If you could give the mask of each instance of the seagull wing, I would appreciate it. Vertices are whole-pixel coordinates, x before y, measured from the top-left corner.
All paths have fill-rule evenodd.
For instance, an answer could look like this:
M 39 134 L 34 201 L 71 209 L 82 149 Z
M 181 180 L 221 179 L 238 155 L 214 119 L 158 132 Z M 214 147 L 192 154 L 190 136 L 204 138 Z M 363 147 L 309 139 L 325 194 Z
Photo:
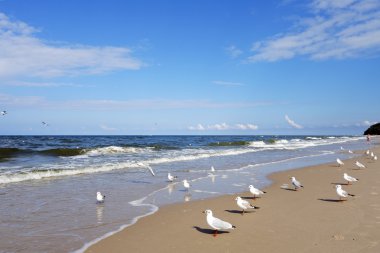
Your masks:
M 214 218 L 211 223 L 210 225 L 216 229 L 230 229 L 232 228 L 232 224 L 231 224 L 227 222 L 214 217 Z

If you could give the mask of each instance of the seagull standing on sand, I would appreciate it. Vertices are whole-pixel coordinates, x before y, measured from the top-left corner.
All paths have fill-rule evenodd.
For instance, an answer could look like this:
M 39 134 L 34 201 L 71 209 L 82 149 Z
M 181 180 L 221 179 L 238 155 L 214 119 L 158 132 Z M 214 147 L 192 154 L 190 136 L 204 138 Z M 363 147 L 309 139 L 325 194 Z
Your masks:
M 377 157 L 376 154 L 373 158 L 374 161 L 377 161 Z
M 359 169 L 366 168 L 365 165 L 364 165 L 358 161 L 357 160 L 355 164 Z
M 364 153 L 368 156 L 370 155 L 370 150 L 368 150 Z
M 211 210 L 206 210 L 202 212 L 206 214 L 206 219 L 209 226 L 215 230 L 213 236 L 216 237 L 217 235 L 217 231 L 222 230 L 234 229 L 237 228 L 233 225 L 225 221 L 219 219 L 213 216 L 213 214 Z
M 174 180 L 175 178 L 176 180 L 177 176 L 170 175 L 172 174 L 169 172 L 167 178 L 168 176 L 168 180 L 171 182 L 175 181 Z
M 265 191 L 262 191 L 256 188 L 252 185 L 249 185 L 249 189 L 251 193 L 252 193 L 254 198 L 259 197 L 257 196 L 262 195 L 266 193 Z
M 339 166 L 343 166 L 345 164 L 338 158 L 337 157 L 336 162 L 337 162 Z
M 103 203 L 105 199 L 105 195 L 102 195 L 101 192 L 97 192 L 97 197 L 96 195 L 97 203 Z
M 237 205 L 244 210 L 242 210 L 242 215 L 244 214 L 245 210 L 250 209 L 259 209 L 259 207 L 258 206 L 254 206 L 247 201 L 242 199 L 240 196 L 239 196 L 234 199 L 237 201 Z
M 190 184 L 185 178 L 182 182 L 183 182 L 183 184 L 184 188 L 188 191 L 191 185 Z
M 348 183 L 349 185 L 350 183 L 351 182 L 356 182 L 360 180 L 358 179 L 348 175 L 349 174 L 345 173 L 344 172 L 343 177 Z
M 294 189 L 297 190 L 302 187 L 302 188 L 304 187 L 300 182 L 295 179 L 295 177 L 291 177 L 291 179 L 290 177 L 292 185 L 296 188 Z
M 349 196 L 355 196 L 355 195 L 347 193 L 345 190 L 343 190 L 341 185 L 336 185 L 335 188 L 336 188 L 336 192 L 339 197 L 339 200 L 342 200 L 342 198 L 347 198 Z

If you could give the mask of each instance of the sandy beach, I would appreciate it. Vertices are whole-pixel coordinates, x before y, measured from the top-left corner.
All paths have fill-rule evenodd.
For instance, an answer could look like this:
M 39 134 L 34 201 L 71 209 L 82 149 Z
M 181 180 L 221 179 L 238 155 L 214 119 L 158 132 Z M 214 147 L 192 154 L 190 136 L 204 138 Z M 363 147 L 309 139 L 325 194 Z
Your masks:
M 340 167 L 336 163 L 332 163 L 275 173 L 269 176 L 273 183 L 265 189 L 266 193 L 263 197 L 253 200 L 249 191 L 239 194 L 261 209 L 245 213 L 243 216 L 234 199 L 238 194 L 223 196 L 215 198 L 163 206 L 157 213 L 139 220 L 136 224 L 91 246 L 86 252 L 234 252 L 380 252 L 380 162 L 372 160 L 361 151 L 356 152 L 361 155 L 356 158 L 344 161 L 345 165 Z M 201 212 L 207 209 L 211 209 L 215 216 L 231 223 L 237 227 L 237 229 L 219 233 L 215 238 L 211 228 L 207 225 L 205 215 Z M 340 201 L 335 190 L 335 184 L 341 184 L 346 191 L 356 196 L 349 197 L 347 201 Z M 292 190 L 290 179 L 291 175 L 295 177 L 305 186 L 297 191 Z M 360 180 L 348 186 L 343 177 L 344 171 Z M 361 162 L 367 167 L 359 170 L 355 165 L 356 160 Z M 372 151 L 376 154 L 380 154 L 380 149 L 377 145 Z M 288 184 L 290 189 L 284 189 L 283 184 Z

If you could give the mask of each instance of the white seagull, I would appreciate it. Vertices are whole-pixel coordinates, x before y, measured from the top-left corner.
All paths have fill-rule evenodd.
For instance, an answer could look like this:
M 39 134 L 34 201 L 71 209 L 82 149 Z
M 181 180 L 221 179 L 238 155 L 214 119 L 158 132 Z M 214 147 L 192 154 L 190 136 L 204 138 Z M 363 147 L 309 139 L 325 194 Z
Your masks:
M 215 173 L 215 169 L 212 165 L 211 168 L 211 173 Z
M 7 111 L 3 110 L 5 111 L 1 111 L 0 114 L 3 116 L 7 114 Z
M 364 168 L 366 168 L 365 165 L 364 165 L 358 161 L 357 160 L 355 164 L 359 169 Z
M 339 200 L 342 200 L 342 198 L 347 198 L 349 196 L 355 196 L 355 195 L 347 193 L 345 190 L 343 190 L 341 185 L 336 185 L 335 188 L 336 188 L 336 192 L 339 197 Z
M 153 169 L 148 165 L 141 162 L 136 163 L 140 166 L 148 168 L 149 172 L 153 175 L 151 176 L 155 176 L 155 173 Z
M 338 158 L 337 157 L 336 162 L 337 162 L 339 166 L 343 166 L 345 164 Z
M 350 183 L 351 182 L 356 182 L 360 180 L 358 179 L 348 175 L 349 174 L 345 173 L 344 172 L 343 177 L 348 183 L 349 185 Z
M 374 157 L 374 153 L 372 151 L 370 155 L 371 157 L 372 159 Z
M 353 154 L 353 151 L 349 150 L 348 149 L 348 153 Z
M 377 157 L 376 154 L 373 158 L 374 161 L 377 161 Z
M 298 190 L 298 188 L 304 187 L 300 182 L 295 179 L 295 177 L 291 177 L 291 179 L 290 177 L 292 185 L 295 187 L 295 190 Z
M 219 219 L 213 216 L 213 214 L 211 210 L 206 210 L 202 212 L 206 214 L 206 219 L 209 226 L 215 230 L 213 235 L 214 237 L 217 236 L 217 231 L 222 230 L 234 229 L 237 228 L 233 225 L 225 221 Z
M 370 155 L 370 150 L 367 150 L 365 153 L 367 156 Z
M 172 174 L 169 172 L 167 178 L 168 176 L 168 180 L 171 182 L 175 181 L 174 180 L 175 178 L 176 180 L 177 176 L 170 175 Z
M 257 196 L 262 195 L 266 193 L 265 191 L 262 191 L 256 188 L 252 185 L 249 185 L 249 190 L 253 195 L 254 198 L 259 197 Z
M 245 211 L 245 210 L 250 209 L 259 209 L 259 207 L 258 206 L 254 206 L 247 201 L 242 199 L 240 196 L 239 196 L 234 199 L 237 201 L 237 205 L 241 208 L 243 209 L 242 214 L 243 215 Z
M 190 184 L 185 178 L 182 182 L 183 182 L 183 184 L 184 188 L 188 191 L 191 185 Z
M 105 199 L 105 195 L 103 195 L 99 192 L 97 192 L 97 194 L 96 198 L 98 203 L 103 203 Z

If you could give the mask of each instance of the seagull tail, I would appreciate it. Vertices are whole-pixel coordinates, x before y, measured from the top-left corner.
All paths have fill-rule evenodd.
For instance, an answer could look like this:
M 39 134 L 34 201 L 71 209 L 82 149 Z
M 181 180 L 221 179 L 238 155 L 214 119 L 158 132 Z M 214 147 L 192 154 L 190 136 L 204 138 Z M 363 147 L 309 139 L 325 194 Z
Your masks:
M 354 197 L 356 195 L 352 194 L 347 194 L 350 196 Z
M 263 191 L 263 193 L 268 193 L 265 191 Z
M 233 225 L 232 224 L 232 229 L 235 229 L 237 227 Z
M 251 206 L 255 209 L 260 209 L 260 207 L 258 206 Z

